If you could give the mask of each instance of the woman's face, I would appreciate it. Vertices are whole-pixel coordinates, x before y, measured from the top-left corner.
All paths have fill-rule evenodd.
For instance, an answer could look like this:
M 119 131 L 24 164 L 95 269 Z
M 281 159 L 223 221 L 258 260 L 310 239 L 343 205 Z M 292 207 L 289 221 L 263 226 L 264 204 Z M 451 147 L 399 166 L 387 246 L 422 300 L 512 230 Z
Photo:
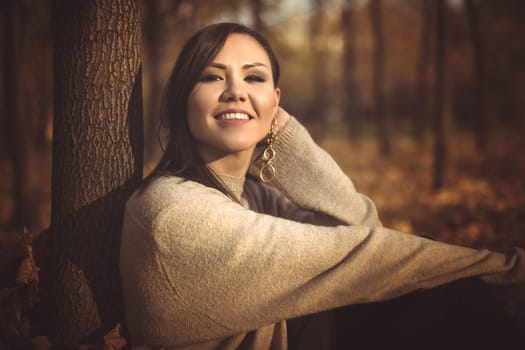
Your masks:
M 190 131 L 197 142 L 200 155 L 206 163 L 229 155 L 245 153 L 251 155 L 257 143 L 263 139 L 269 130 L 272 119 L 277 111 L 280 94 L 279 89 L 274 87 L 270 60 L 264 48 L 251 36 L 244 34 L 231 34 L 226 40 L 224 45 L 212 62 L 204 71 L 199 82 L 195 86 L 188 98 L 188 122 Z

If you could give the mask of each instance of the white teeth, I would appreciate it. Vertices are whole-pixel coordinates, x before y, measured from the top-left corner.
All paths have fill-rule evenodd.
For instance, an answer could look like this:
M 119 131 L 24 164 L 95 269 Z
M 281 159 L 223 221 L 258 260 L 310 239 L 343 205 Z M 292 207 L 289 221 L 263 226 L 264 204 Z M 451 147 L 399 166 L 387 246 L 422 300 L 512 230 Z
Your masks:
M 216 119 L 221 120 L 246 120 L 250 119 L 249 115 L 248 115 L 244 113 L 225 113 L 217 116 L 216 115 Z

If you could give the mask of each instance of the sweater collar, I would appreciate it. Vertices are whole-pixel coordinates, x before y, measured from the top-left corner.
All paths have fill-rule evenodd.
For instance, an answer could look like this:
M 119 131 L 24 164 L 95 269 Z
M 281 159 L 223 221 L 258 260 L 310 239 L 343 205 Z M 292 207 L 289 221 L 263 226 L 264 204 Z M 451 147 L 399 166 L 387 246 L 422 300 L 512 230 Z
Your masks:
M 245 177 L 237 177 L 228 175 L 218 174 L 217 175 L 220 179 L 232 192 L 239 200 L 242 198 L 243 189 L 245 181 Z

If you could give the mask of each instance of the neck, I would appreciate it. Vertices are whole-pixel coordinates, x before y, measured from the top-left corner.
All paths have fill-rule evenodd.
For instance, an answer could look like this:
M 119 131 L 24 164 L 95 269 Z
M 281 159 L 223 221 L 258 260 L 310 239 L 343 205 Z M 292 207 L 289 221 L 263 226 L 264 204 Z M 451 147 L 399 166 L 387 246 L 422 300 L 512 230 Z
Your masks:
M 244 151 L 222 155 L 210 155 L 209 153 L 201 152 L 201 156 L 206 165 L 219 175 L 225 175 L 237 177 L 244 177 L 248 171 L 251 162 L 254 149 L 250 149 Z

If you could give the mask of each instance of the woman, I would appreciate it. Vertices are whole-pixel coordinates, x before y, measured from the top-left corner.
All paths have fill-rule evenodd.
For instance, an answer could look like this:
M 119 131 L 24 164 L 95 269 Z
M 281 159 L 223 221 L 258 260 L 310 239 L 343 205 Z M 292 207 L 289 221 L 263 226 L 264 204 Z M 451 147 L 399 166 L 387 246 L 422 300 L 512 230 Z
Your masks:
M 279 106 L 279 64 L 267 41 L 257 33 L 241 25 L 223 23 L 206 27 L 194 35 L 183 47 L 168 83 L 164 113 L 170 132 L 168 147 L 157 167 L 127 203 L 122 235 L 120 265 L 124 294 L 126 321 L 133 344 L 152 347 L 210 349 L 286 349 L 289 345 L 301 348 L 313 328 L 317 333 L 313 338 L 323 344 L 306 343 L 318 348 L 333 342 L 333 317 L 323 311 L 350 305 L 389 300 L 417 290 L 431 288 L 461 279 L 478 276 L 485 283 L 525 283 L 525 253 L 518 248 L 508 255 L 453 246 L 383 228 L 372 201 L 355 191 L 353 184 L 330 157 L 314 143 L 304 128 Z

